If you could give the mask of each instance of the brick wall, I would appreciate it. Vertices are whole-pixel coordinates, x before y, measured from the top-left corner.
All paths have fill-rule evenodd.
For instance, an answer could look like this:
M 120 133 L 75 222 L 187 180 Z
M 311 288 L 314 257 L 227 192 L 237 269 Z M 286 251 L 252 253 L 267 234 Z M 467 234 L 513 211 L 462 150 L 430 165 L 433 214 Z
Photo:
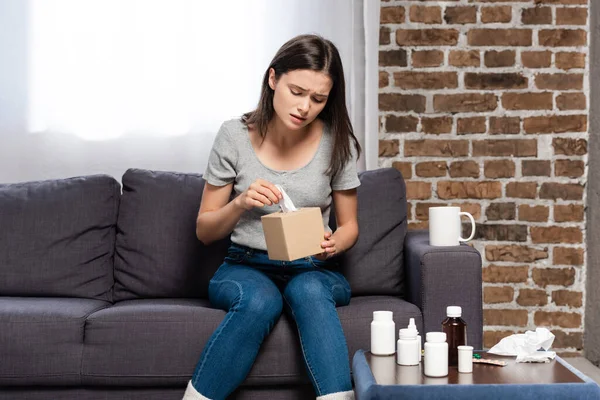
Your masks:
M 379 62 L 380 166 L 399 168 L 407 181 L 409 200 L 409 224 L 411 229 L 427 227 L 427 208 L 432 205 L 455 204 L 474 215 L 477 223 L 477 235 L 473 245 L 483 254 L 484 308 L 484 346 L 490 347 L 506 335 L 541 326 L 549 327 L 556 335 L 554 348 L 563 354 L 580 352 L 582 348 L 585 280 L 585 185 L 587 173 L 588 63 L 589 24 L 587 0 L 468 0 L 438 1 L 382 1 Z

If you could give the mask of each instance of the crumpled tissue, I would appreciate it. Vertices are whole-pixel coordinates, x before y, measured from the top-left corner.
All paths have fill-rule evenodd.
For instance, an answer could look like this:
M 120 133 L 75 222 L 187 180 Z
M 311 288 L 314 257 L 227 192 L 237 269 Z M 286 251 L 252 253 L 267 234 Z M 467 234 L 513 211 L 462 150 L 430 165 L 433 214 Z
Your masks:
M 548 351 L 554 341 L 555 335 L 545 328 L 536 328 L 535 332 L 530 330 L 523 334 L 514 334 L 504 338 L 497 344 L 490 349 L 488 353 L 492 354 L 510 356 L 516 356 L 516 362 L 541 362 L 546 363 L 555 358 L 556 353 L 552 351 Z

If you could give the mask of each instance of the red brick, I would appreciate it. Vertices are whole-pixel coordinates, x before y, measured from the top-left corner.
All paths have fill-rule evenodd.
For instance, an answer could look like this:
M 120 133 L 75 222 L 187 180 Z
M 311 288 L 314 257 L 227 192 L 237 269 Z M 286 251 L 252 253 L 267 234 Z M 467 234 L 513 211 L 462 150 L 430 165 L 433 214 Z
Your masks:
M 496 181 L 487 181 L 475 182 L 469 181 L 465 182 L 457 181 L 439 181 L 437 185 L 437 190 L 438 198 L 443 199 L 459 199 L 463 198 L 484 199 L 492 199 L 501 197 L 501 183 Z
M 498 220 L 514 220 L 516 215 L 516 203 L 491 203 L 486 210 L 486 218 L 491 221 Z
M 586 25 L 588 17 L 588 8 L 578 7 L 580 8 L 556 8 L 556 25 Z
M 531 68 L 546 68 L 551 66 L 551 61 L 552 53 L 549 51 L 523 51 L 521 54 L 521 60 L 524 67 Z
M 549 7 L 535 7 L 533 8 L 527 8 L 522 10 L 521 22 L 526 25 L 537 24 L 552 24 L 552 9 Z
M 482 7 L 481 12 L 481 23 L 509 23 L 512 19 L 512 6 L 499 6 L 497 7 Z
M 499 343 L 502 339 L 516 333 L 513 331 L 508 331 L 502 330 L 504 331 L 483 331 L 483 345 L 484 349 L 489 349 Z
M 506 187 L 506 197 L 511 198 L 527 198 L 532 199 L 536 198 L 537 184 L 536 182 L 509 182 Z
M 533 262 L 542 259 L 548 259 L 548 254 L 547 249 L 542 250 L 526 246 L 518 245 L 489 245 L 485 247 L 485 253 L 487 261 L 498 261 L 521 262 Z
M 396 7 L 381 7 L 380 14 L 380 24 L 392 23 L 396 24 L 405 22 L 405 11 L 404 7 L 394 6 Z
M 519 73 L 477 73 L 467 72 L 464 77 L 465 87 L 468 89 L 520 89 L 528 87 L 528 79 Z
M 550 176 L 551 172 L 551 164 L 550 160 L 522 160 L 522 176 Z
M 524 204 L 519 206 L 519 221 L 540 222 L 547 222 L 549 215 L 549 207 L 540 205 L 536 206 Z
M 473 156 L 507 156 L 526 157 L 537 156 L 537 139 L 526 140 L 516 139 L 515 140 L 509 139 L 501 140 L 489 140 L 473 141 Z
M 537 285 L 541 287 L 545 287 L 549 285 L 561 286 L 565 287 L 570 286 L 574 283 L 575 279 L 575 268 L 533 268 L 532 273 L 532 277 L 534 281 Z
M 481 64 L 479 51 L 473 50 L 467 51 L 455 50 L 451 50 L 449 56 L 449 63 L 451 66 L 462 67 L 466 67 L 473 66 L 477 67 Z
M 476 224 L 476 232 L 474 236 L 474 240 L 498 241 L 521 242 L 525 242 L 527 239 L 527 226 L 519 224 Z M 471 225 L 466 223 L 463 226 L 463 231 L 462 233 L 463 237 L 467 237 L 471 232 Z
M 486 127 L 486 117 L 469 117 L 467 118 L 459 118 L 457 121 L 457 134 L 481 133 L 485 133 L 487 128 Z
M 527 326 L 528 314 L 527 310 L 521 310 L 509 309 L 505 310 L 497 309 L 484 309 L 483 312 L 484 325 L 491 326 L 499 325 L 504 326 Z
M 473 46 L 532 46 L 532 29 L 471 29 L 467 34 L 468 45 Z
M 581 326 L 581 314 L 575 313 L 559 312 L 555 312 L 537 311 L 534 315 L 534 324 L 539 327 L 546 326 L 559 326 L 565 328 L 577 328 Z
M 496 95 L 489 93 L 484 94 L 474 93 L 467 93 L 464 94 L 434 95 L 433 102 L 434 110 L 437 112 L 478 112 L 493 111 L 497 106 L 497 99 Z
M 422 131 L 424 133 L 438 134 L 449 133 L 452 131 L 453 121 L 452 117 L 440 117 L 428 118 L 424 117 L 421 119 Z
M 406 162 L 400 162 L 396 161 L 392 163 L 392 167 L 400 171 L 404 179 L 404 180 L 411 179 L 412 177 L 412 163 Z
M 431 24 L 440 24 L 442 21 L 441 7 L 437 6 L 424 6 L 414 5 L 410 7 L 410 18 L 411 22 L 417 22 Z
M 394 72 L 394 85 L 403 89 L 433 89 L 456 88 L 458 87 L 458 76 L 456 72 L 425 72 L 403 71 L 403 72 Z
M 521 129 L 521 122 L 519 117 L 490 117 L 490 134 L 516 134 L 520 133 Z
M 468 155 L 469 145 L 468 141 L 464 140 L 406 140 L 404 144 L 404 155 L 408 157 L 413 156 L 432 156 L 436 157 L 438 156 L 453 157 L 466 156 Z
M 579 184 L 564 184 L 546 182 L 542 184 L 540 191 L 540 199 L 549 199 L 556 200 L 560 199 L 567 200 L 582 200 L 583 196 L 584 187 Z
M 495 50 L 485 51 L 484 60 L 484 65 L 487 67 L 503 67 L 514 66 L 516 57 L 515 51 L 511 50 L 497 51 Z
M 524 129 L 525 133 L 553 133 L 576 132 L 587 132 L 587 115 L 554 115 L 552 116 L 529 117 L 524 119 Z
M 425 112 L 426 100 L 425 96 L 421 95 L 398 94 L 394 93 L 379 93 L 379 111 L 413 111 L 417 113 L 421 113 Z
M 548 304 L 548 296 L 545 290 L 533 289 L 520 289 L 519 294 L 516 301 L 519 305 L 524 306 L 542 306 Z
M 496 286 L 483 287 L 484 291 L 483 292 L 484 302 L 490 304 L 503 303 L 512 302 L 514 294 L 514 288 L 507 286 L 496 287 Z
M 584 261 L 584 250 L 580 248 L 562 247 L 555 247 L 553 251 L 553 265 L 570 265 L 579 266 L 583 265 Z
M 407 196 L 407 200 L 412 200 L 417 199 L 422 200 L 431 198 L 431 183 L 429 182 L 407 181 L 406 184 Z
M 553 330 L 552 332 L 555 336 L 555 338 L 552 347 L 557 349 L 564 348 L 570 348 L 583 349 L 583 332 L 565 332 L 561 330 Z M 580 354 L 576 355 L 580 357 Z
M 434 67 L 442 65 L 444 60 L 444 53 L 439 50 L 428 50 L 420 51 L 412 50 L 412 67 Z
M 584 93 L 563 93 L 558 95 L 556 99 L 556 105 L 559 110 L 584 110 L 587 108 L 587 104 L 586 97 Z
M 584 209 L 583 205 L 579 204 L 568 204 L 566 205 L 554 205 L 554 218 L 555 222 L 582 222 L 584 218 Z
M 387 72 L 385 71 L 379 71 L 379 88 L 381 88 L 385 87 L 389 85 L 389 76 Z
M 396 32 L 396 41 L 399 46 L 455 46 L 458 42 L 459 32 L 455 29 L 416 29 L 412 30 L 408 29 L 398 29 Z
M 407 52 L 403 48 L 398 50 L 393 50 L 379 51 L 379 66 L 391 66 L 404 67 L 408 65 L 407 58 Z
M 530 229 L 531 239 L 533 243 L 560 243 L 564 244 L 569 243 L 569 244 L 582 243 L 583 239 L 582 231 L 580 228 L 572 227 L 564 227 L 552 226 L 548 227 L 532 226 Z
M 581 90 L 583 87 L 583 74 L 560 74 L 540 74 L 536 75 L 535 80 L 536 87 L 540 89 L 559 90 Z
M 387 115 L 385 119 L 385 126 L 386 132 L 416 132 L 418 124 L 418 118 L 413 116 L 403 116 Z
M 553 107 L 553 92 L 531 93 L 511 93 L 509 92 L 502 95 L 502 104 L 505 110 L 551 110 Z
M 387 45 L 391 43 L 391 28 L 381 26 L 379 32 L 379 44 L 382 45 Z
M 555 61 L 556 67 L 565 70 L 585 68 L 585 59 L 586 55 L 584 53 L 574 52 L 558 52 L 555 56 Z
M 545 47 L 568 47 L 587 46 L 587 32 L 582 29 L 573 30 L 569 29 L 543 29 L 538 32 L 538 37 L 539 45 Z
M 434 161 L 432 162 L 423 162 L 416 164 L 415 169 L 416 175 L 420 177 L 441 177 L 446 176 L 447 167 L 446 162 L 442 161 Z
M 477 23 L 477 7 L 473 6 L 460 6 L 456 7 L 446 7 L 444 19 L 447 24 L 460 24 Z
M 399 144 L 398 140 L 379 140 L 379 157 L 391 157 L 397 155 L 399 152 Z
M 577 308 L 582 306 L 582 292 L 577 292 L 566 290 L 558 290 L 553 292 L 552 293 L 552 300 L 556 305 L 561 306 L 566 306 L 573 307 Z
M 515 176 L 515 165 L 514 161 L 510 160 L 486 160 L 484 164 L 484 173 L 485 177 L 490 178 L 510 178 Z
M 587 154 L 587 141 L 584 139 L 558 138 L 554 138 L 552 143 L 554 150 L 554 155 L 583 155 Z
M 480 169 L 478 163 L 469 159 L 468 161 L 460 161 L 452 162 L 450 166 L 450 177 L 467 177 L 478 178 Z
M 572 178 L 580 177 L 584 175 L 584 170 L 585 166 L 583 161 L 579 160 L 555 160 L 555 176 L 564 176 Z

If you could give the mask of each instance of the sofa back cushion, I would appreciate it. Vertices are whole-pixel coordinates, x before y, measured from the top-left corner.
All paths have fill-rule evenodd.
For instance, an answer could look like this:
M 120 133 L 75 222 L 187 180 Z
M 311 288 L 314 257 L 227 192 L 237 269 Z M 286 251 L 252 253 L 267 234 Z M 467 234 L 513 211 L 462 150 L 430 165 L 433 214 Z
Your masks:
M 123 175 L 123 193 L 119 212 L 115 256 L 115 300 L 174 297 L 197 298 L 208 298 L 208 283 L 226 255 L 229 239 L 219 241 L 205 247 L 195 236 L 195 224 L 205 180 L 198 174 L 191 174 L 130 169 Z M 360 232 L 358 242 L 341 259 L 343 271 L 352 287 L 353 295 L 386 294 L 399 296 L 403 294 L 403 245 L 406 232 L 406 198 L 404 181 L 400 173 L 394 169 L 388 168 L 360 173 L 361 185 L 358 189 L 358 219 Z M 333 209 L 330 223 L 335 224 Z
M 390 295 L 403 296 L 404 292 L 403 275 L 403 248 L 407 227 L 407 208 L 405 183 L 401 174 L 398 170 L 391 168 L 383 168 L 375 170 L 366 171 L 359 174 L 361 185 L 357 188 L 359 237 L 355 245 L 341 256 L 342 271 L 350 284 L 352 291 L 352 296 L 365 295 Z M 330 225 L 335 225 L 334 213 L 332 209 Z
M 199 174 L 191 174 L 130 169 L 122 177 L 123 191 L 118 221 L 115 262 L 115 300 L 143 298 L 183 297 L 190 298 L 207 298 L 208 282 L 225 257 L 229 243 L 228 238 L 205 247 L 197 238 L 195 233 L 196 219 L 205 182 Z
M 104 174 L 66 179 L 0 185 L 0 296 L 51 296 L 88 298 L 110 301 L 113 282 L 113 261 L 115 234 L 120 195 L 120 185 L 114 178 Z

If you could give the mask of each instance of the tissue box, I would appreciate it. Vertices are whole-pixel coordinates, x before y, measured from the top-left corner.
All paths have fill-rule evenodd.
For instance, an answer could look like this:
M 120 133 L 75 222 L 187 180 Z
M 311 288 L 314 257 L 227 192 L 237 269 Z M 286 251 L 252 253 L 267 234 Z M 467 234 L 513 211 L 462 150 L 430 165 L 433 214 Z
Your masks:
M 321 210 L 319 207 L 308 207 L 306 208 L 301 208 L 296 211 L 286 212 L 276 212 L 261 217 L 269 259 L 273 260 L 290 261 L 317 254 L 322 253 L 323 249 L 320 244 L 324 241 L 324 228 Z

